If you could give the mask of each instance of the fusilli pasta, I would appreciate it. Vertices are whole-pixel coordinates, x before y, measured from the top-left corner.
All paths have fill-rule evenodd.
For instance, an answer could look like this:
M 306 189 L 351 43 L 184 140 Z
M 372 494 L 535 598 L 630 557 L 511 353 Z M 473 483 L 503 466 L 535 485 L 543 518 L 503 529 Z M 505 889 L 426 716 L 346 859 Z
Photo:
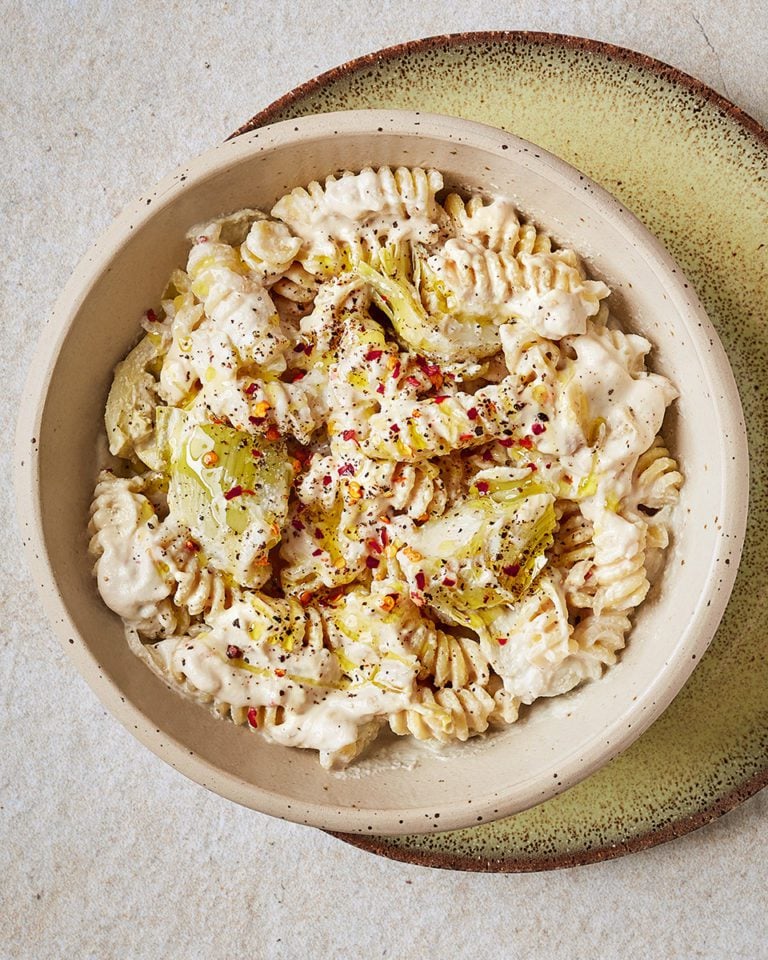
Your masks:
M 445 193 L 437 170 L 386 168 L 337 175 L 290 191 L 267 213 L 250 208 L 192 227 L 186 269 L 175 269 L 157 307 L 141 320 L 145 336 L 116 369 L 105 416 L 111 453 L 121 464 L 99 474 L 88 528 L 98 587 L 107 605 L 124 619 L 130 648 L 163 680 L 186 697 L 280 745 L 317 749 L 323 767 L 342 768 L 366 752 L 383 728 L 421 740 L 460 741 L 515 722 L 522 707 L 596 679 L 614 663 L 657 572 L 683 480 L 659 432 L 675 388 L 645 367 L 650 341 L 622 330 L 609 311 L 607 285 L 589 277 L 579 257 L 520 216 L 510 200 Z

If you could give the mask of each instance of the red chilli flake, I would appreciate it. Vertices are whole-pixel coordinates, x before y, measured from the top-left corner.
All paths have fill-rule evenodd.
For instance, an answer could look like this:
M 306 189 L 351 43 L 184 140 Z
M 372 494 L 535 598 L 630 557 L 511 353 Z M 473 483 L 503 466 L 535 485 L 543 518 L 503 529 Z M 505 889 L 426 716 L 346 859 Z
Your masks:
M 379 383 L 377 387 L 376 392 L 379 394 L 384 394 L 385 390 L 384 384 L 383 383 Z
M 467 411 L 467 415 L 470 421 L 475 421 L 478 417 L 478 411 L 476 407 L 472 407 Z
M 470 441 L 475 439 L 475 435 L 471 433 L 466 433 L 459 436 L 459 441 L 466 442 Z
M 323 539 L 323 532 L 318 526 L 314 531 L 314 535 L 316 539 Z
M 322 479 L 322 483 L 324 487 L 327 487 L 331 485 L 332 481 L 332 477 L 329 475 L 325 475 Z
M 509 448 L 514 445 L 514 440 L 511 438 L 501 438 L 497 441 L 499 445 L 505 448 Z
M 399 377 L 401 370 L 401 364 L 399 360 L 393 368 L 391 376 L 396 379 Z
M 259 727 L 258 721 L 258 712 L 256 708 L 252 707 L 247 710 L 247 720 L 250 726 L 256 729 Z
M 274 671 L 276 677 L 280 678 L 285 677 L 286 673 L 286 670 L 281 668 L 276 668 Z
M 252 397 L 258 390 L 258 386 L 256 382 L 253 382 L 246 387 L 244 392 L 248 397 Z
M 422 571 L 418 571 L 415 577 L 416 586 L 420 591 L 424 591 L 426 581 L 425 579 L 425 575 Z
M 446 395 L 441 395 L 433 398 L 434 402 L 437 404 L 441 404 L 450 398 Z M 472 419 L 474 418 L 469 418 Z
M 347 463 L 338 469 L 338 476 L 348 476 L 354 474 L 354 467 L 352 463 Z
M 381 541 L 384 547 L 388 546 L 389 541 L 389 537 L 388 532 L 385 527 L 382 527 L 380 534 Z
M 369 555 L 366 559 L 366 567 L 369 569 L 374 569 L 379 568 L 380 562 L 377 558 Z
M 497 638 L 497 643 L 501 646 L 507 645 L 508 639 L 509 638 L 503 637 L 500 638 Z
M 522 437 L 517 440 L 517 443 L 522 447 L 529 450 L 533 448 L 533 441 L 528 437 Z
M 520 570 L 520 564 L 513 564 L 502 567 L 502 571 L 505 575 L 513 577 L 517 576 Z
M 244 491 L 241 485 L 235 485 L 229 490 L 224 493 L 224 497 L 227 501 L 231 501 L 233 499 L 242 495 Z
M 264 417 L 259 418 L 252 415 L 249 415 L 248 419 L 251 424 L 258 425 L 262 425 L 265 421 L 266 418 Z
M 357 431 L 353 429 L 349 429 L 342 432 L 342 436 L 343 440 L 348 441 L 356 440 L 357 436 Z
M 390 425 L 390 432 L 397 434 L 400 432 L 400 426 L 396 423 L 394 423 Z
M 148 322 L 155 323 L 160 321 L 157 315 L 154 310 L 150 308 L 146 311 L 145 315 Z
M 418 388 L 421 386 L 421 381 L 417 377 L 410 375 L 404 381 L 409 385 Z
M 237 646 L 231 644 L 226 647 L 226 655 L 228 659 L 241 659 L 243 656 L 243 650 Z
M 452 587 L 456 585 L 456 580 L 451 578 L 444 578 L 442 582 L 443 584 L 444 585 L 448 587 Z
M 481 495 L 487 494 L 489 490 L 489 482 L 482 480 L 477 483 L 476 487 L 478 491 Z
M 280 439 L 280 432 L 276 426 L 270 426 L 267 430 L 265 435 L 267 440 L 272 441 L 276 441 Z
M 542 434 L 545 432 L 546 428 L 544 424 L 536 420 L 531 426 L 531 432 L 537 436 Z
M 199 544 L 195 541 L 189 538 L 185 539 L 183 545 L 186 550 L 190 552 L 198 552 L 201 548 Z
M 297 382 L 301 380 L 305 377 L 307 372 L 300 370 L 295 370 L 292 375 L 291 382 Z
M 375 350 L 369 350 L 365 355 L 364 359 L 367 361 L 375 361 L 381 358 L 383 351 L 374 349 Z
M 294 517 L 291 522 L 292 527 L 297 531 L 301 531 L 305 529 L 305 526 L 299 517 Z
M 321 556 L 323 552 L 322 549 L 319 548 L 311 552 L 313 557 L 317 557 Z
M 260 459 L 264 456 L 263 455 L 261 451 L 255 448 L 252 448 L 251 452 L 252 456 L 256 459 Z
M 374 539 L 367 541 L 368 548 L 378 554 L 382 553 L 383 548 L 379 542 Z
M 527 464 L 525 466 L 533 472 L 537 471 L 537 465 L 531 462 Z
M 417 356 L 416 361 L 419 367 L 425 372 L 428 377 L 439 376 L 441 375 L 441 371 L 438 365 L 430 363 L 422 356 Z

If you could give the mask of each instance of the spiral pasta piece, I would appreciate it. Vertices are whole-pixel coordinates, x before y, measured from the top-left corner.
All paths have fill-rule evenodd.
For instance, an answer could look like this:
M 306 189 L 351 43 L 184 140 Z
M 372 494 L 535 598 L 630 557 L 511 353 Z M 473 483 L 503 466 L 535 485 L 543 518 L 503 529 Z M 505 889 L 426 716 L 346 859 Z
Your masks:
M 434 635 L 430 635 L 418 654 L 421 665 L 420 680 L 428 680 L 437 688 L 451 687 L 456 690 L 474 683 L 486 686 L 489 676 L 489 667 L 477 640 L 467 637 L 450 635 L 441 630 L 437 630 Z
M 552 248 L 551 240 L 546 234 L 539 232 L 533 224 L 520 223 L 514 204 L 500 197 L 487 202 L 480 196 L 473 196 L 466 200 L 453 192 L 443 200 L 442 206 L 449 218 L 449 231 L 455 238 L 470 241 L 494 252 L 514 257 L 521 254 L 548 253 Z
M 536 417 L 533 411 L 552 401 L 543 381 L 534 385 L 532 381 L 537 374 L 529 377 L 510 376 L 500 383 L 484 386 L 472 393 L 453 391 L 422 399 L 403 397 L 384 398 L 379 411 L 370 417 L 367 425 L 368 435 L 359 442 L 367 456 L 413 462 L 443 456 L 452 451 L 465 450 L 482 445 L 497 437 L 510 444 L 517 431 Z M 527 403 L 528 394 L 538 395 L 541 401 L 532 406 Z
M 231 579 L 215 568 L 201 562 L 198 543 L 187 533 L 178 532 L 172 528 L 167 539 L 163 536 L 159 540 L 161 563 L 165 569 L 166 577 L 175 581 L 172 597 L 174 605 L 189 618 L 201 616 L 218 617 L 230 607 L 240 592 Z
M 584 517 L 577 503 L 570 501 L 558 501 L 554 507 L 558 515 L 558 527 L 556 540 L 552 552 L 552 559 L 560 569 L 566 572 L 570 570 L 577 564 L 586 560 L 592 562 L 594 558 L 593 525 L 591 521 Z
M 311 371 L 291 383 L 278 380 L 248 379 L 243 385 L 242 390 L 247 395 L 249 407 L 248 430 L 255 433 L 264 433 L 275 426 L 281 435 L 292 435 L 302 443 L 309 443 L 314 433 L 328 417 L 327 401 L 321 386 L 321 374 L 316 371 Z
M 285 589 L 310 591 L 337 586 L 359 577 L 366 568 L 373 552 L 375 562 L 373 576 L 382 577 L 387 569 L 390 519 L 399 513 L 419 523 L 443 513 L 448 503 L 439 465 L 429 463 L 403 463 L 371 460 L 358 452 L 349 452 L 344 476 L 339 475 L 338 460 L 333 456 L 314 458 L 311 467 L 299 480 L 296 492 L 301 505 L 291 516 L 280 552 L 282 564 L 281 579 Z
M 131 617 L 142 636 L 153 637 L 185 632 L 193 618 L 201 616 L 218 617 L 231 606 L 239 592 L 232 579 L 213 567 L 201 562 L 199 545 L 187 531 L 167 521 L 160 521 L 150 500 L 145 495 L 146 479 L 135 477 L 125 481 L 105 472 L 97 487 L 91 511 L 91 532 L 90 553 L 99 561 L 105 552 L 113 552 L 117 549 L 131 549 L 134 559 L 141 553 L 147 558 L 136 570 L 141 579 L 146 600 L 141 618 Z
M 683 479 L 676 462 L 671 456 L 662 437 L 657 435 L 649 449 L 639 456 L 633 476 L 634 501 L 640 511 L 652 516 L 654 512 L 666 506 L 673 505 L 678 501 L 680 489 Z
M 581 651 L 588 654 L 600 663 L 609 666 L 615 663 L 617 659 L 616 653 L 625 646 L 625 637 L 630 628 L 630 620 L 627 614 L 621 611 L 604 611 L 600 616 L 590 612 L 574 627 L 573 640 Z
M 454 689 L 447 687 L 434 691 L 427 687 L 420 688 L 414 699 L 413 705 L 388 717 L 390 727 L 395 734 L 402 735 L 409 734 L 419 740 L 433 739 L 445 743 L 456 740 L 465 741 L 472 735 L 485 732 L 488 728 L 496 704 L 492 696 L 480 685 L 474 684 L 464 688 Z
M 312 304 L 320 288 L 320 282 L 299 264 L 294 264 L 284 270 L 279 278 L 272 284 L 271 292 L 277 294 L 294 303 L 304 305 Z
M 563 587 L 569 606 L 578 609 L 591 607 L 594 602 L 594 595 L 598 585 L 598 578 L 594 576 L 595 568 L 595 547 L 593 541 L 594 528 L 592 522 L 583 515 L 577 503 L 570 501 L 559 501 L 555 510 L 560 514 L 558 528 L 550 559 L 551 564 L 563 576 Z
M 187 272 L 191 281 L 191 290 L 203 306 L 205 314 L 217 331 L 226 331 L 225 335 L 241 362 L 254 363 L 265 369 L 281 372 L 285 367 L 284 354 L 290 344 L 280 328 L 278 315 L 266 289 L 259 283 L 248 276 L 248 269 L 237 250 L 225 244 L 204 240 L 192 246 L 187 265 Z
M 160 522 L 152 504 L 146 495 L 147 480 L 141 477 L 119 478 L 110 471 L 102 471 L 96 487 L 90 513 L 89 531 L 90 535 L 89 552 L 96 560 L 94 569 L 100 593 L 108 607 L 146 636 L 157 637 L 172 633 L 178 628 L 185 629 L 188 620 L 184 621 L 170 599 L 172 584 L 161 564 L 162 547 L 159 541 Z
M 325 271 L 336 266 L 340 244 L 355 244 L 362 239 L 373 245 L 414 237 L 425 241 L 435 234 L 437 206 L 435 195 L 443 186 L 442 175 L 433 170 L 382 167 L 378 170 L 367 168 L 359 173 L 327 178 L 323 187 L 314 181 L 305 188 L 296 188 L 276 203 L 271 214 L 286 224 L 293 234 L 305 241 L 298 259 L 310 272 Z
M 170 679 L 177 691 L 185 697 L 208 707 L 217 718 L 230 720 L 236 725 L 241 726 L 246 724 L 265 733 L 283 723 L 285 718 L 285 708 L 279 705 L 274 706 L 264 705 L 252 707 L 242 704 L 233 703 L 199 687 L 189 679 L 181 669 L 168 669 L 164 656 L 150 644 L 142 643 L 136 635 L 129 632 L 128 641 L 134 653 L 138 656 L 162 679 L 166 681 Z M 179 642 L 183 642 L 183 638 L 176 638 Z
M 377 461 L 376 468 L 384 477 L 389 475 L 390 489 L 384 496 L 389 502 L 389 510 L 407 516 L 416 521 L 424 521 L 433 516 L 439 516 L 445 511 L 448 501 L 446 489 L 441 470 L 437 464 L 428 462 L 416 463 L 396 463 L 392 461 Z
M 553 338 L 585 332 L 587 319 L 598 314 L 601 299 L 608 297 L 609 291 L 604 283 L 587 279 L 578 257 L 572 251 L 566 250 L 513 256 L 485 248 L 473 242 L 452 239 L 447 241 L 442 251 L 429 258 L 429 266 L 450 293 L 451 301 L 456 308 L 470 315 L 495 315 L 501 318 L 517 317 L 527 321 L 539 334 Z
M 324 186 L 314 182 L 285 196 L 273 207 L 272 214 L 287 224 L 293 234 L 302 239 L 302 246 L 297 258 L 307 273 L 322 278 L 327 278 L 348 271 L 357 263 L 376 264 L 381 250 L 389 243 L 430 240 L 437 232 L 436 218 L 440 209 L 434 196 L 442 186 L 442 177 L 437 171 L 429 170 L 384 167 L 376 171 L 367 168 L 359 173 L 326 178 Z
M 645 358 L 650 349 L 650 342 L 645 338 L 636 334 L 627 333 L 613 326 L 607 325 L 612 322 L 609 315 L 601 311 L 596 317 L 593 332 L 620 362 L 629 375 L 634 377 L 643 374 L 645 370 Z
M 603 527 L 596 527 L 594 537 L 595 555 L 594 560 L 596 587 L 593 605 L 594 611 L 599 614 L 605 611 L 626 612 L 638 606 L 644 599 L 650 587 L 646 574 L 645 557 L 647 530 L 646 524 L 641 521 L 632 522 L 615 515 L 605 517 Z
M 489 717 L 489 724 L 496 727 L 501 727 L 510 725 L 518 721 L 521 702 L 520 698 L 514 696 L 501 686 L 492 693 L 495 705 Z
M 264 219 L 254 222 L 240 248 L 240 257 L 252 273 L 265 284 L 273 283 L 291 269 L 301 247 L 301 241 L 292 235 L 285 224 Z

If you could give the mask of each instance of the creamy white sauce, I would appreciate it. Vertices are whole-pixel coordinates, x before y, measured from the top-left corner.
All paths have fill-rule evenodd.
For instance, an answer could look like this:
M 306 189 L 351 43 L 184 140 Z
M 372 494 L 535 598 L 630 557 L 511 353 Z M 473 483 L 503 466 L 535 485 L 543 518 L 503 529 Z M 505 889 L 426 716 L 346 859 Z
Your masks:
M 433 218 L 435 211 L 434 194 L 442 188 L 442 178 L 437 171 L 421 172 L 417 175 L 409 175 L 407 171 L 381 172 L 365 170 L 356 176 L 343 176 L 339 179 L 329 178 L 323 190 L 318 184 L 311 184 L 307 191 L 299 189 L 279 200 L 271 214 L 286 223 L 294 235 L 304 240 L 304 253 L 307 258 L 333 255 L 335 241 L 354 245 L 362 238 L 373 243 L 379 243 L 385 238 L 390 242 L 409 240 L 425 241 L 436 235 L 437 226 Z
M 123 430 L 114 442 L 121 455 L 142 454 L 162 472 L 169 461 L 154 421 L 156 403 L 185 408 L 192 424 L 216 422 L 241 432 L 244 449 L 287 436 L 295 463 L 290 499 L 276 480 L 262 488 L 283 499 L 247 514 L 245 530 L 228 531 L 227 549 L 195 542 L 167 502 L 165 481 L 151 473 L 125 480 L 102 474 L 91 516 L 99 593 L 128 626 L 134 649 L 185 693 L 257 728 L 274 743 L 319 750 L 323 764 L 343 767 L 385 726 L 451 739 L 514 720 L 517 704 L 559 695 L 600 674 L 622 646 L 632 610 L 643 601 L 663 548 L 681 477 L 664 451 L 643 476 L 637 460 L 653 445 L 676 391 L 666 378 L 646 371 L 647 339 L 620 331 L 609 316 L 606 284 L 590 279 L 573 251 L 557 250 L 504 199 L 438 202 L 439 172 L 382 169 L 311 184 L 280 199 L 269 215 L 249 209 L 194 228 L 186 272 L 176 270 L 162 318 L 145 318 L 158 354 L 138 371 L 143 381 L 123 391 L 131 409 L 110 412 L 122 424 L 141 414 L 141 431 Z M 413 278 L 400 257 L 393 301 L 376 300 L 379 309 L 411 309 L 397 336 L 371 305 L 374 292 L 358 262 L 386 272 L 392 244 L 413 245 Z M 232 489 L 215 490 L 200 509 L 227 528 L 229 498 L 251 495 L 231 474 Z M 466 681 L 466 696 L 491 682 L 465 717 L 452 717 L 453 683 Z M 556 523 L 577 511 L 579 524 Z
M 146 632 L 151 634 L 162 628 L 168 617 L 163 603 L 171 591 L 171 586 L 160 565 L 162 551 L 159 522 L 150 503 L 138 490 L 140 485 L 134 480 L 125 480 L 108 475 L 99 485 L 92 510 L 92 528 L 96 531 L 90 547 L 97 556 L 95 570 L 99 591 L 107 606 L 129 623 L 137 625 Z

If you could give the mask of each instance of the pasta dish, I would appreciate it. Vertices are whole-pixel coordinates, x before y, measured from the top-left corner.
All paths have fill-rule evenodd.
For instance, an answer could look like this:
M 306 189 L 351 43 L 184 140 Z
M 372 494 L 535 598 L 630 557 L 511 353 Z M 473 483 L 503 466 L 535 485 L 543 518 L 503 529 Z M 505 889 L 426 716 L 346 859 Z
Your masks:
M 324 766 L 339 769 L 354 760 L 387 725 L 394 733 L 447 743 L 515 722 L 522 707 L 596 679 L 618 659 L 636 610 L 660 570 L 682 478 L 660 434 L 666 409 L 678 394 L 667 379 L 646 369 L 649 340 L 623 330 L 609 310 L 607 284 L 589 277 L 577 253 L 556 244 L 503 198 L 449 194 L 436 170 L 384 168 L 344 174 L 286 193 L 268 213 L 249 208 L 192 228 L 186 268 L 174 270 L 164 294 L 141 319 L 142 338 L 116 369 L 104 416 L 112 462 L 98 477 L 89 527 L 98 588 L 106 605 L 123 619 L 130 646 L 169 686 L 279 744 L 316 749 Z

